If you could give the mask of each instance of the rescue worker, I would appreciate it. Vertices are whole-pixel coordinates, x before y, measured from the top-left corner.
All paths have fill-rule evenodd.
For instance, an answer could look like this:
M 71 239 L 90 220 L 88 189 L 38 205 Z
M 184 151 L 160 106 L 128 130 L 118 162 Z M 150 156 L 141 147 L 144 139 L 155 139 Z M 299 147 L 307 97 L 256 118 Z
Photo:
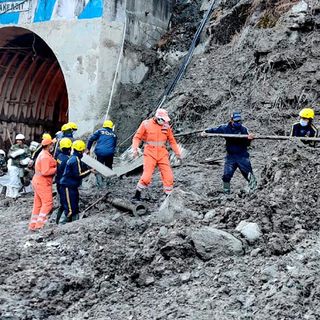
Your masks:
M 9 160 L 8 163 L 9 182 L 7 186 L 6 197 L 15 198 L 19 197 L 19 191 L 23 185 L 21 179 L 24 175 L 24 167 L 29 163 L 30 159 L 31 153 L 28 147 L 25 143 L 25 136 L 22 134 L 17 134 L 15 138 L 16 144 L 12 145 L 8 153 Z
M 6 154 L 4 150 L 0 149 L 0 177 L 6 174 L 8 170 L 6 160 Z
M 36 160 L 38 156 L 42 150 L 42 148 L 43 148 L 41 143 L 39 143 L 36 148 L 32 153 L 31 157 L 31 161 L 29 162 L 28 167 L 31 168 L 33 167 Z M 47 139 L 53 140 L 50 134 L 48 133 L 43 133 L 42 138 L 42 140 Z M 30 147 L 31 149 L 31 146 Z
M 237 168 L 239 168 L 241 173 L 248 182 L 250 191 L 255 191 L 257 183 L 252 168 L 249 156 L 248 149 L 252 140 L 254 139 L 254 136 L 248 132 L 248 129 L 242 125 L 242 120 L 240 112 L 234 112 L 228 124 L 218 126 L 218 127 L 206 129 L 202 134 L 204 137 L 206 133 L 227 134 L 232 134 L 236 135 L 239 134 L 248 135 L 248 139 L 242 138 L 226 138 L 226 148 L 227 154 L 225 158 L 224 173 L 222 178 L 223 182 L 223 192 L 226 194 L 230 194 L 231 191 L 230 186 L 230 182 Z
M 56 133 L 55 142 L 54 152 L 53 155 L 56 160 L 60 152 L 59 143 L 62 138 L 68 138 L 72 140 L 73 142 L 73 131 L 69 123 L 65 124 L 61 127 L 61 132 Z
M 62 176 L 64 172 L 66 165 L 66 164 L 70 157 L 72 143 L 71 139 L 67 138 L 62 138 L 60 141 L 59 146 L 61 151 L 58 156 L 57 161 L 57 172 L 55 178 L 56 185 L 57 191 L 59 196 L 60 206 L 57 213 L 56 219 L 56 223 L 58 224 L 60 220 L 62 214 L 64 210 L 61 193 L 61 187 L 62 189 L 61 182 Z
M 79 219 L 79 192 L 78 188 L 80 187 L 83 177 L 84 178 L 94 171 L 93 169 L 89 169 L 80 161 L 86 148 L 85 142 L 81 140 L 77 140 L 72 143 L 72 154 L 67 162 L 62 178 L 60 179 L 61 191 L 61 199 L 63 204 L 64 210 L 64 215 L 60 222 L 63 224 L 67 222 L 71 222 Z
M 0 195 L 5 195 L 7 187 L 8 179 L 9 178 L 7 174 L 8 171 L 6 159 L 6 154 L 4 150 L 0 149 Z
M 43 139 L 41 143 L 42 149 L 35 163 L 35 174 L 32 180 L 32 184 L 34 192 L 34 200 L 32 213 L 29 225 L 29 230 L 34 231 L 34 230 L 43 228 L 48 219 L 48 215 L 51 213 L 53 206 L 53 198 L 52 191 L 53 177 L 56 172 L 57 168 L 57 164 L 51 153 L 53 150 L 53 141 L 50 139 Z
M 88 140 L 86 153 L 89 153 L 91 148 L 94 141 L 97 141 L 94 151 L 96 155 L 98 161 L 106 166 L 112 170 L 113 161 L 116 148 L 117 141 L 117 137 L 113 130 L 114 126 L 113 122 L 110 120 L 105 120 L 102 128 L 96 131 L 90 136 Z M 104 177 L 100 174 L 96 174 L 97 185 L 99 189 L 100 188 L 104 187 L 105 183 Z
M 299 116 L 300 117 L 299 122 L 296 122 L 292 127 L 291 131 L 290 136 L 297 137 L 317 137 L 318 135 L 318 130 L 313 124 L 314 115 L 314 110 L 310 108 L 305 108 L 300 111 Z M 303 143 L 308 144 L 311 146 L 315 146 L 315 142 L 309 141 L 302 141 Z
M 73 137 L 75 137 L 76 133 L 76 132 L 78 129 L 78 127 L 76 123 L 72 122 L 68 122 L 68 124 L 72 130 Z
M 165 194 L 168 195 L 172 192 L 174 180 L 173 174 L 169 159 L 169 153 L 166 147 L 166 143 L 168 140 L 178 159 L 181 159 L 181 151 L 174 137 L 173 132 L 169 124 L 170 119 L 166 110 L 164 109 L 158 109 L 153 118 L 143 121 L 137 131 L 133 138 L 132 148 L 135 159 L 138 155 L 138 148 L 142 140 L 145 143 L 143 163 L 143 173 L 137 185 L 135 194 L 132 201 L 141 201 L 141 194 L 142 190 L 148 187 L 152 180 L 152 175 L 157 165 L 159 169 Z

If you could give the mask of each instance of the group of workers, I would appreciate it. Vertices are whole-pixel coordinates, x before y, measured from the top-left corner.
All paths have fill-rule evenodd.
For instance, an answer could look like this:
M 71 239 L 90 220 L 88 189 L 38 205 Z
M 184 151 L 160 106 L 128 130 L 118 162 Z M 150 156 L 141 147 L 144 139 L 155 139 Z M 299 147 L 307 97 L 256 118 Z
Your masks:
M 29 225 L 29 230 L 43 229 L 53 208 L 53 197 L 52 186 L 55 181 L 60 201 L 60 206 L 57 213 L 56 222 L 64 224 L 79 219 L 79 188 L 83 179 L 92 172 L 96 174 L 97 188 L 105 188 L 105 179 L 93 169 L 85 165 L 81 160 L 84 152 L 89 154 L 94 142 L 96 143 L 94 151 L 98 161 L 112 169 L 113 160 L 117 144 L 117 137 L 114 131 L 114 126 L 112 120 L 105 120 L 101 129 L 96 130 L 89 138 L 87 144 L 81 140 L 74 140 L 73 136 L 78 126 L 72 122 L 64 124 L 53 140 L 48 132 L 43 134 L 41 143 L 37 146 L 31 142 L 30 149 L 25 143 L 25 136 L 17 133 L 15 144 L 11 146 L 8 155 L 9 161 L 6 165 L 4 150 L 0 150 L 0 176 L 8 171 L 10 179 L 7 189 L 7 196 L 14 198 L 18 195 L 23 175 L 23 168 L 34 168 L 34 174 L 32 180 L 32 186 L 34 193 L 34 201 L 32 213 Z M 158 109 L 153 117 L 143 121 L 133 137 L 132 146 L 133 158 L 138 157 L 140 143 L 144 142 L 143 165 L 143 173 L 137 185 L 132 201 L 136 202 L 141 200 L 141 192 L 151 184 L 153 172 L 157 166 L 159 169 L 165 195 L 171 194 L 174 182 L 174 177 L 166 144 L 169 143 L 177 158 L 181 161 L 182 155 L 181 148 L 177 143 L 170 125 L 170 118 L 166 109 Z M 230 137 L 226 137 L 226 153 L 223 177 L 223 191 L 226 195 L 231 193 L 230 183 L 237 167 L 248 182 L 250 191 L 254 191 L 258 185 L 252 169 L 248 148 L 254 137 L 242 123 L 241 113 L 233 112 L 230 121 L 226 124 L 204 130 L 200 135 L 204 136 L 211 133 L 238 135 L 247 135 L 242 139 Z M 314 110 L 310 108 L 303 108 L 299 114 L 300 120 L 292 126 L 291 136 L 304 137 L 317 137 L 318 131 L 313 123 Z

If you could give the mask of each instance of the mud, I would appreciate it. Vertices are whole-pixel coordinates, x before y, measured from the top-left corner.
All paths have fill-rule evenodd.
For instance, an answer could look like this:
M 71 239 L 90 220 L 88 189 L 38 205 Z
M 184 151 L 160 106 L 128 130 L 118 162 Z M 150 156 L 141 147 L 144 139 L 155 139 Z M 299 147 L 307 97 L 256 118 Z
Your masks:
M 163 206 L 161 182 L 157 173 L 149 191 L 144 196 L 149 208 L 148 214 L 136 217 L 129 213 L 120 212 L 106 201 L 98 204 L 91 210 L 88 218 L 63 226 L 48 225 L 44 231 L 31 234 L 26 229 L 32 205 L 32 198 L 21 198 L 14 202 L 1 199 L 0 294 L 0 319 L 167 319 L 236 320 L 263 319 L 319 319 L 320 305 L 319 261 L 320 229 L 318 184 L 320 175 L 319 147 L 312 148 L 299 142 L 254 141 L 250 151 L 254 170 L 259 182 L 257 193 L 248 193 L 245 181 L 238 172 L 232 181 L 232 194 L 227 197 L 221 195 L 222 160 L 213 165 L 203 162 L 206 157 L 223 160 L 225 141 L 193 135 L 179 139 L 189 153 L 180 167 L 175 167 L 176 189 Z M 221 33 L 220 17 L 233 16 L 236 5 L 247 5 L 250 1 L 224 1 L 219 9 L 221 13 L 212 18 L 204 51 L 195 57 L 185 77 L 170 99 L 167 107 L 173 114 L 175 130 L 186 131 L 203 128 L 225 122 L 234 109 L 241 110 L 247 126 L 253 132 L 264 134 L 287 134 L 301 107 L 312 105 L 316 111 L 316 126 L 319 118 L 319 81 L 318 76 L 319 40 L 319 4 L 309 1 L 310 9 L 307 13 L 290 13 L 290 6 L 285 10 L 272 13 L 277 18 L 274 27 L 264 28 L 258 23 L 269 11 L 254 4 L 241 27 L 228 43 L 220 43 L 215 36 Z M 163 74 L 158 70 L 151 76 L 136 98 L 133 93 L 130 106 L 139 105 L 146 115 L 149 104 L 162 90 L 158 78 Z M 109 190 L 114 198 L 129 198 L 134 192 L 139 173 L 110 181 Z M 82 210 L 103 195 L 88 181 L 81 190 Z M 249 241 L 236 229 L 241 221 L 256 223 L 262 234 L 254 241 Z M 214 244 L 204 235 L 221 230 Z M 231 251 L 226 239 L 235 245 Z M 127 105 L 133 117 L 134 110 Z

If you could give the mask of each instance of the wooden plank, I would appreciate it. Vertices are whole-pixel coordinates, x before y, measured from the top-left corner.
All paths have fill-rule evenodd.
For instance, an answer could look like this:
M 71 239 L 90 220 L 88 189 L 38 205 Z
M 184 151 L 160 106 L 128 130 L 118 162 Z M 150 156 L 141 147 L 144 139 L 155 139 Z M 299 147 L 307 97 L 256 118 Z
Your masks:
M 119 177 L 134 170 L 139 168 L 143 166 L 143 156 L 140 156 L 140 157 L 121 166 L 116 168 L 115 167 L 113 171 L 117 174 L 116 175 Z
M 115 172 L 101 163 L 99 162 L 95 159 L 84 153 L 82 158 L 81 161 L 90 167 L 94 169 L 101 174 L 106 177 L 116 176 L 115 175 L 117 174 Z

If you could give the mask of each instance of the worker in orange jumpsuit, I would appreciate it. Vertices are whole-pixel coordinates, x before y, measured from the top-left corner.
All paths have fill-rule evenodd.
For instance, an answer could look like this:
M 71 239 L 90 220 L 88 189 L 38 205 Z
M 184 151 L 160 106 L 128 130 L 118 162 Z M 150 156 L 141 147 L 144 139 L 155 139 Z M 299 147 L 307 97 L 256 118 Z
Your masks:
M 181 159 L 181 151 L 173 135 L 173 132 L 169 124 L 170 119 L 166 110 L 162 109 L 158 109 L 154 117 L 150 119 L 143 121 L 137 131 L 133 138 L 132 148 L 135 159 L 138 155 L 138 148 L 142 140 L 145 144 L 144 151 L 143 174 L 137 185 L 135 194 L 132 201 L 141 201 L 141 191 L 149 186 L 151 182 L 153 173 L 157 165 L 158 166 L 163 184 L 165 194 L 169 195 L 172 192 L 174 179 L 169 158 L 169 153 L 166 147 L 166 142 L 169 141 L 171 147 L 179 159 Z
M 43 228 L 53 207 L 53 198 L 52 191 L 53 177 L 56 172 L 57 168 L 57 164 L 51 153 L 53 150 L 53 143 L 51 139 L 43 139 L 41 144 L 42 146 L 42 150 L 36 160 L 35 165 L 35 174 L 32 180 L 32 184 L 34 191 L 34 200 L 33 209 L 29 226 L 29 230 L 35 231 L 34 230 Z

